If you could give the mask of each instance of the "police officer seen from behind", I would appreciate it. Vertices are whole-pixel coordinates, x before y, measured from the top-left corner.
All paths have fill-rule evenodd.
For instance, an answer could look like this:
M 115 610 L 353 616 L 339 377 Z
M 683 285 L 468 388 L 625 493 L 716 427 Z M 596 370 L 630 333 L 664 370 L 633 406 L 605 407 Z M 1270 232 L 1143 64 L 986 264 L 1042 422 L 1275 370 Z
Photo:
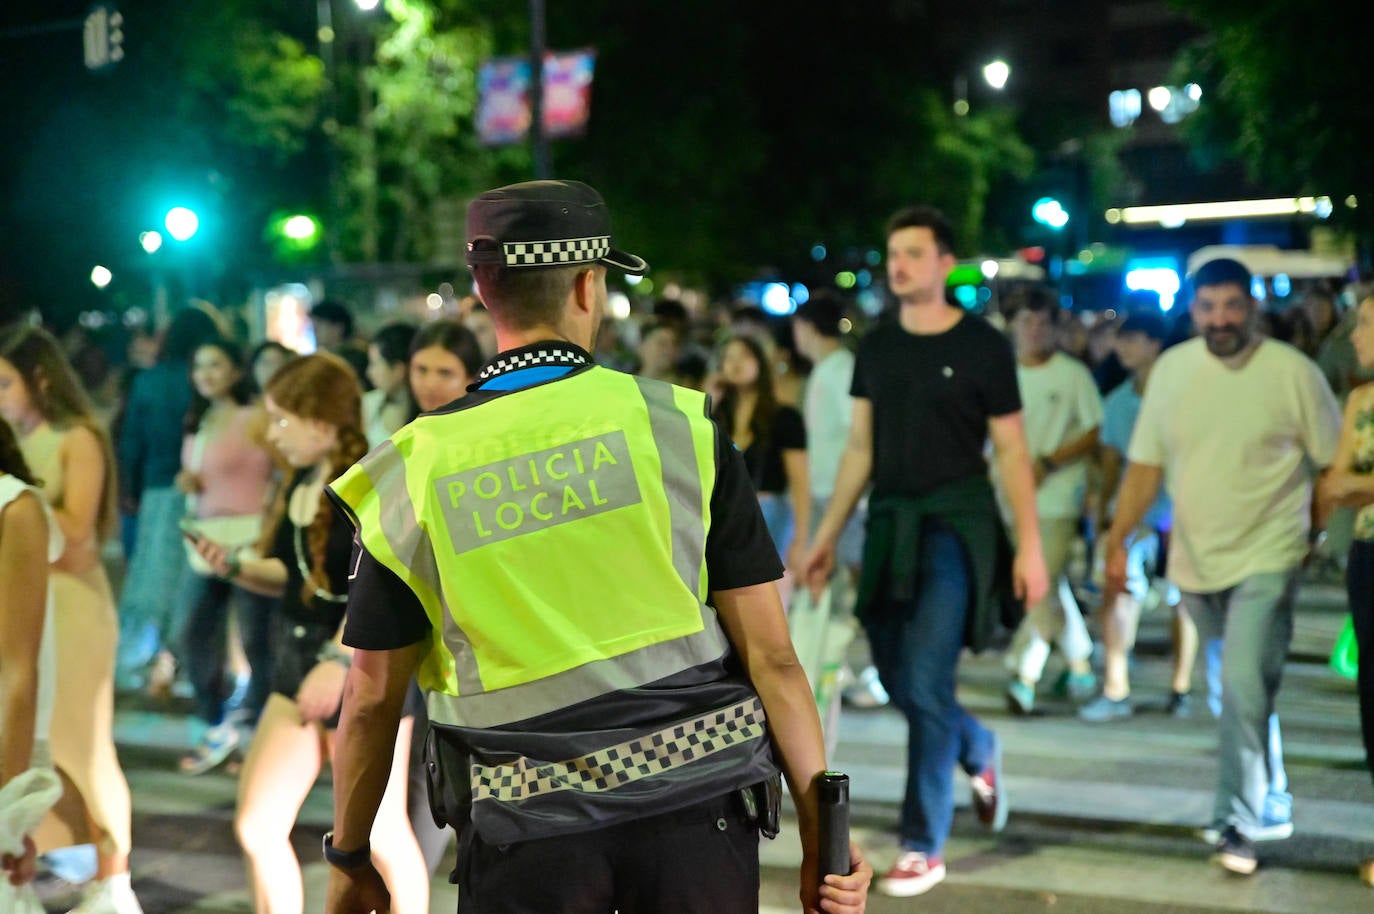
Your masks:
M 806 911 L 862 912 L 872 871 L 851 844 L 853 875 L 819 877 L 815 780 L 825 767 L 821 732 L 809 685 L 793 653 L 775 583 L 783 573 L 740 456 L 710 419 L 703 394 L 595 366 L 589 356 L 607 303 L 606 268 L 644 273 L 644 260 L 611 248 L 608 209 L 597 191 L 578 182 L 536 181 L 493 190 L 478 197 L 468 211 L 469 263 L 497 329 L 500 351 L 460 400 L 415 419 L 331 486 L 337 502 L 355 522 L 360 543 L 344 641 L 357 649 L 346 689 L 335 760 L 335 829 L 326 840 L 330 914 L 387 910 L 386 889 L 370 862 L 367 837 L 384 790 L 407 683 L 416 671 L 429 698 L 432 803 L 459 832 L 459 912 L 622 912 L 757 912 L 759 831 L 771 831 L 779 767 L 791 786 L 802 843 L 801 900 Z

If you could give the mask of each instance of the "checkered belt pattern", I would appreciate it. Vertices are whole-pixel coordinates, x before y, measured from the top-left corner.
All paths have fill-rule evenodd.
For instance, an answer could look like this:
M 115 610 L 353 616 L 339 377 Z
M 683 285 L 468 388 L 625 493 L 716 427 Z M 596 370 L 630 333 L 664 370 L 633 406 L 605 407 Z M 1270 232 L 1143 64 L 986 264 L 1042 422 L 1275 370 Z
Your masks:
M 506 266 L 555 265 L 594 262 L 610 253 L 610 239 L 608 235 L 587 238 L 532 242 L 507 242 L 503 244 Z
M 473 801 L 492 799 L 502 802 L 512 802 L 563 790 L 598 792 L 610 790 L 764 736 L 766 719 L 761 702 L 754 698 L 581 757 L 537 766 L 522 758 L 512 763 L 494 766 L 472 763 Z

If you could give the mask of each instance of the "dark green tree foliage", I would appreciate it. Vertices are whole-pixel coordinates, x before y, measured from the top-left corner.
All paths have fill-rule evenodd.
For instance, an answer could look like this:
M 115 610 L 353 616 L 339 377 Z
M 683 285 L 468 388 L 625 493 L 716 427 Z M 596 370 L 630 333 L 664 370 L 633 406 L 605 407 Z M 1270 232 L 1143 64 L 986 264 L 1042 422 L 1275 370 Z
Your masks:
M 1016 137 L 1010 114 L 990 108 L 957 120 L 949 111 L 947 72 L 930 54 L 917 53 L 940 26 L 928 5 L 904 2 L 808 5 L 772 0 L 743 4 L 714 0 L 677 4 L 590 0 L 576 5 L 550 4 L 550 47 L 574 47 L 593 42 L 599 53 L 589 136 L 555 146 L 554 171 L 598 184 L 610 197 L 622 234 L 641 243 L 650 262 L 681 264 L 695 278 L 740 279 L 757 266 L 785 266 L 804 259 L 816 241 L 836 253 L 881 245 L 881 225 L 890 211 L 907 202 L 928 201 L 944 207 L 960 228 L 965 251 L 978 250 L 987 196 L 998 175 L 1027 171 L 1032 155 Z
M 1205 164 L 1228 152 L 1242 159 L 1257 178 L 1300 194 L 1330 195 L 1337 206 L 1333 218 L 1353 228 L 1366 240 L 1374 235 L 1374 174 L 1362 153 L 1374 144 L 1374 107 L 1361 91 L 1359 76 L 1367 67 L 1369 41 L 1360 5 L 1336 3 L 1300 4 L 1274 0 L 1176 0 L 1175 5 L 1193 18 L 1211 36 L 1182 55 L 1177 67 L 1178 79 L 1197 81 L 1204 91 L 1202 106 L 1183 125 Z M 1342 201 L 1353 193 L 1361 205 L 1351 210 Z

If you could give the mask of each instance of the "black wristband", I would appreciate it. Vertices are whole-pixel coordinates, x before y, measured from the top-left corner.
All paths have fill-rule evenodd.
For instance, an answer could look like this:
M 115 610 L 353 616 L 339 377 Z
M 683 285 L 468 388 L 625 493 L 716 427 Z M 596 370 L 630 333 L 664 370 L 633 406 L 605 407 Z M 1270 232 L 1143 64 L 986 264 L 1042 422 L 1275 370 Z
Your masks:
M 351 851 L 340 851 L 333 846 L 333 831 L 324 834 L 323 843 L 323 855 L 325 860 L 329 865 L 342 869 L 354 869 L 362 866 L 370 862 L 370 842 L 366 842 L 360 847 Z

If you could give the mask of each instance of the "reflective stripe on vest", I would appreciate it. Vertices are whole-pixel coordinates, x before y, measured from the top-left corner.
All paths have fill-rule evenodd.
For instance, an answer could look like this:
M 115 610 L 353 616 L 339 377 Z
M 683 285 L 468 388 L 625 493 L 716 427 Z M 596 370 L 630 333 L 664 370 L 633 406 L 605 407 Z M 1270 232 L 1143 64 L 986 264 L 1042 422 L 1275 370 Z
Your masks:
M 431 641 L 419 675 L 435 722 L 488 728 L 542 714 L 615 691 L 632 688 L 718 658 L 729 648 L 714 611 L 706 606 L 705 542 L 715 470 L 715 434 L 701 393 L 593 367 L 557 381 L 521 390 L 451 413 L 422 417 L 382 444 L 331 486 L 354 516 L 363 546 L 414 592 L 431 620 Z

